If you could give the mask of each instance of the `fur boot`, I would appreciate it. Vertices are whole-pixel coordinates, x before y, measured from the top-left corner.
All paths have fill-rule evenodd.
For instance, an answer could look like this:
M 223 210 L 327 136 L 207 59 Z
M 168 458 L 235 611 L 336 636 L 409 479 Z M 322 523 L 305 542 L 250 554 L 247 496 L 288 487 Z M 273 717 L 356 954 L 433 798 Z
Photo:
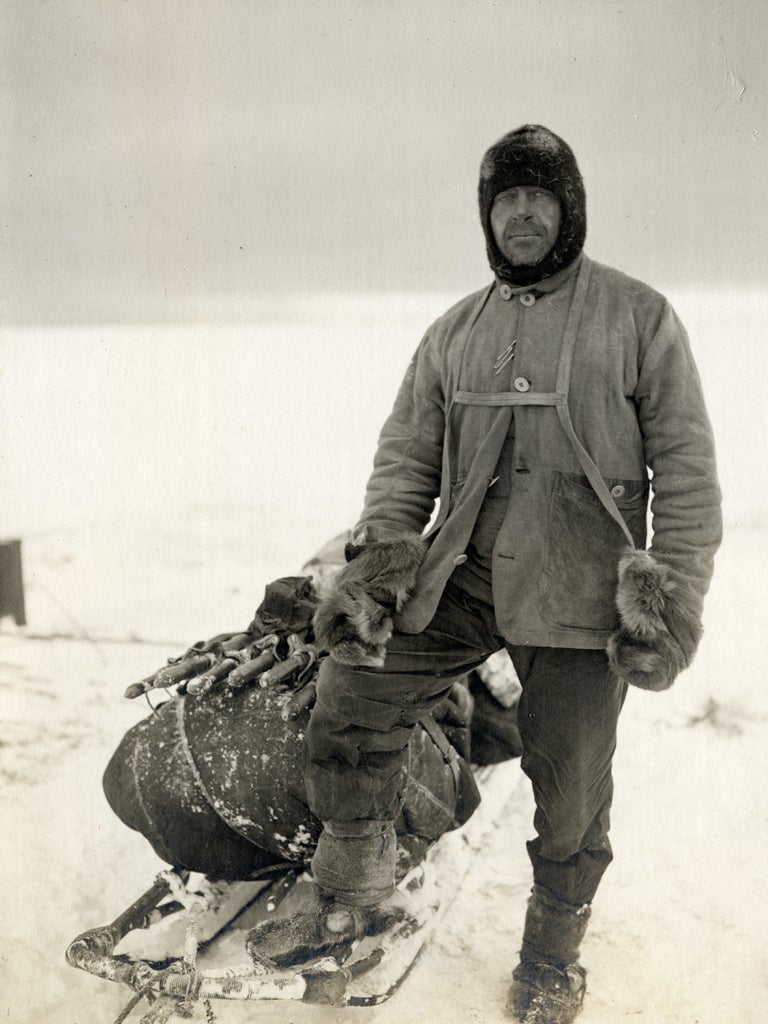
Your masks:
M 393 822 L 360 820 L 347 822 L 325 822 L 312 862 L 312 871 L 316 884 L 309 905 L 299 913 L 283 918 L 270 918 L 256 926 L 247 936 L 246 947 L 254 962 L 282 967 L 303 963 L 323 956 L 343 955 L 350 945 L 366 936 L 379 934 L 406 917 L 405 906 L 395 888 L 396 854 L 397 842 Z
M 578 964 L 580 946 L 586 932 L 591 910 L 589 905 L 577 907 L 563 902 L 537 884 L 533 889 L 528 905 L 519 964 L 513 973 L 513 983 L 509 993 L 507 1009 L 516 1020 L 525 1024 L 571 1024 L 581 1009 L 586 989 L 586 970 Z
M 560 969 L 548 964 L 537 964 L 521 962 L 513 973 L 513 983 L 506 1008 L 514 1019 L 522 1024 L 572 1024 L 581 1009 L 586 989 L 586 972 L 579 964 Z
M 397 894 L 376 906 L 358 907 L 340 903 L 316 888 L 303 912 L 284 917 L 275 916 L 258 923 L 246 936 L 246 951 L 253 961 L 260 966 L 283 968 L 306 964 L 314 960 L 329 956 L 343 958 L 348 955 L 353 944 L 365 937 L 381 934 L 395 924 L 406 919 L 407 913 Z
M 619 579 L 616 598 L 620 619 L 620 628 L 609 640 L 607 651 L 612 670 L 621 679 L 640 688 L 657 691 L 669 688 L 679 673 L 692 662 L 701 636 L 700 601 L 693 589 L 647 551 L 633 551 L 624 556 L 619 564 Z
M 338 662 L 347 665 L 380 667 L 384 662 L 386 644 L 393 631 L 392 615 L 401 610 L 414 587 L 417 573 L 426 552 L 426 543 L 416 536 L 396 540 L 347 545 L 348 564 L 341 569 L 320 603 L 314 617 L 314 631 L 317 645 Z
M 341 902 L 358 906 L 376 905 L 394 892 L 397 851 L 397 840 L 394 825 L 391 821 L 357 820 L 353 821 L 326 821 L 312 859 L 312 875 L 323 891 Z

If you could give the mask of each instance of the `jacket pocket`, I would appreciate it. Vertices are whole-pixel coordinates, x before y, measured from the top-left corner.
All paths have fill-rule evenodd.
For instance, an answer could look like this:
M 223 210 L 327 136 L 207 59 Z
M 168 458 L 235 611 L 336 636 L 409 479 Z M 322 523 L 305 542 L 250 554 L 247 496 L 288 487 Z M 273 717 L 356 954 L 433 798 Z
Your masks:
M 615 629 L 618 621 L 615 607 L 618 561 L 628 544 L 624 534 L 605 509 L 585 477 L 564 473 L 554 473 L 550 496 L 542 575 L 540 583 L 540 610 L 543 618 L 551 625 L 602 631 Z M 614 494 L 614 498 L 638 548 L 644 548 L 646 536 L 646 515 L 649 489 L 647 480 L 606 479 L 606 483 Z

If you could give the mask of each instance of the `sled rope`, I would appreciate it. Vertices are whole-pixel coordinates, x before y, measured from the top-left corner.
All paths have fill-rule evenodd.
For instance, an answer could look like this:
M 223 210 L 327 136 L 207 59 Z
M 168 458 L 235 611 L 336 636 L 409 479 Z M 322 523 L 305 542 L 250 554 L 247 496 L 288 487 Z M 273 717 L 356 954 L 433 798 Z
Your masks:
M 161 996 L 147 1013 L 142 1018 L 139 1024 L 168 1024 L 171 1020 L 181 1018 L 190 1018 L 192 1015 L 192 1011 L 186 1008 L 186 1004 L 179 1003 L 178 999 L 165 997 Z
M 135 994 L 129 1001 L 125 1008 L 118 1015 L 113 1024 L 122 1024 L 127 1018 L 138 1003 L 142 1001 L 149 992 L 151 984 Z
M 183 962 L 190 971 L 194 972 L 196 968 L 196 963 L 199 944 L 199 937 L 198 920 L 207 908 L 204 899 L 196 899 L 187 909 L 186 927 L 183 957 Z
M 156 986 L 160 986 L 164 978 L 173 973 L 178 973 L 179 968 L 177 964 L 172 964 L 159 973 L 149 982 L 135 993 L 126 1006 L 118 1015 L 113 1024 L 122 1024 L 126 1020 L 133 1010 L 142 1000 L 151 998 L 152 994 L 152 989 Z M 144 1019 L 148 1018 L 148 1014 Z
M 190 892 L 183 879 L 173 870 L 160 873 L 159 877 L 166 881 L 173 897 L 186 909 L 186 928 L 182 958 L 186 970 L 192 974 L 196 971 L 196 964 L 199 945 L 199 920 L 207 911 L 217 909 L 225 890 L 204 877 L 195 892 Z

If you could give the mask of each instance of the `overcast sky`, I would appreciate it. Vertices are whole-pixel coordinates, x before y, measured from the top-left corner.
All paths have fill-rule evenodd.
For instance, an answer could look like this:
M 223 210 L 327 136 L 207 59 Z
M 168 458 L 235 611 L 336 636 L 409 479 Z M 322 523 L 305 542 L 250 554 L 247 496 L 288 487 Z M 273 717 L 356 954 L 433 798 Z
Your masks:
M 0 313 L 3 323 L 247 319 L 263 296 L 379 290 L 465 294 L 489 279 L 476 206 L 477 169 L 485 147 L 524 121 L 544 123 L 570 141 L 588 187 L 589 254 L 659 286 L 764 287 L 767 278 L 768 17 L 764 0 L 640 0 L 572 2 L 568 0 L 411 0 L 356 3 L 334 0 L 1 0 L 3 155 L 0 165 L 3 284 Z

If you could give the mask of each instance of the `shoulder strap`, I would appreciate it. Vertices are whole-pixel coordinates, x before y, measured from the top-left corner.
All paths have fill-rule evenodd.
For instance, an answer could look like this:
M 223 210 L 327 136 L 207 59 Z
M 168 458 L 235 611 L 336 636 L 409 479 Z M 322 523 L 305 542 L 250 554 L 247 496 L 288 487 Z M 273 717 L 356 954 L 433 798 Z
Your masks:
M 632 535 L 598 468 L 576 434 L 570 415 L 567 401 L 570 385 L 571 369 L 578 328 L 580 322 L 591 272 L 591 262 L 585 257 L 579 270 L 574 295 L 564 333 L 558 370 L 557 391 L 563 400 L 555 406 L 559 420 L 574 450 L 578 460 L 590 484 L 606 510 L 622 530 L 630 545 L 634 550 L 635 544 Z

